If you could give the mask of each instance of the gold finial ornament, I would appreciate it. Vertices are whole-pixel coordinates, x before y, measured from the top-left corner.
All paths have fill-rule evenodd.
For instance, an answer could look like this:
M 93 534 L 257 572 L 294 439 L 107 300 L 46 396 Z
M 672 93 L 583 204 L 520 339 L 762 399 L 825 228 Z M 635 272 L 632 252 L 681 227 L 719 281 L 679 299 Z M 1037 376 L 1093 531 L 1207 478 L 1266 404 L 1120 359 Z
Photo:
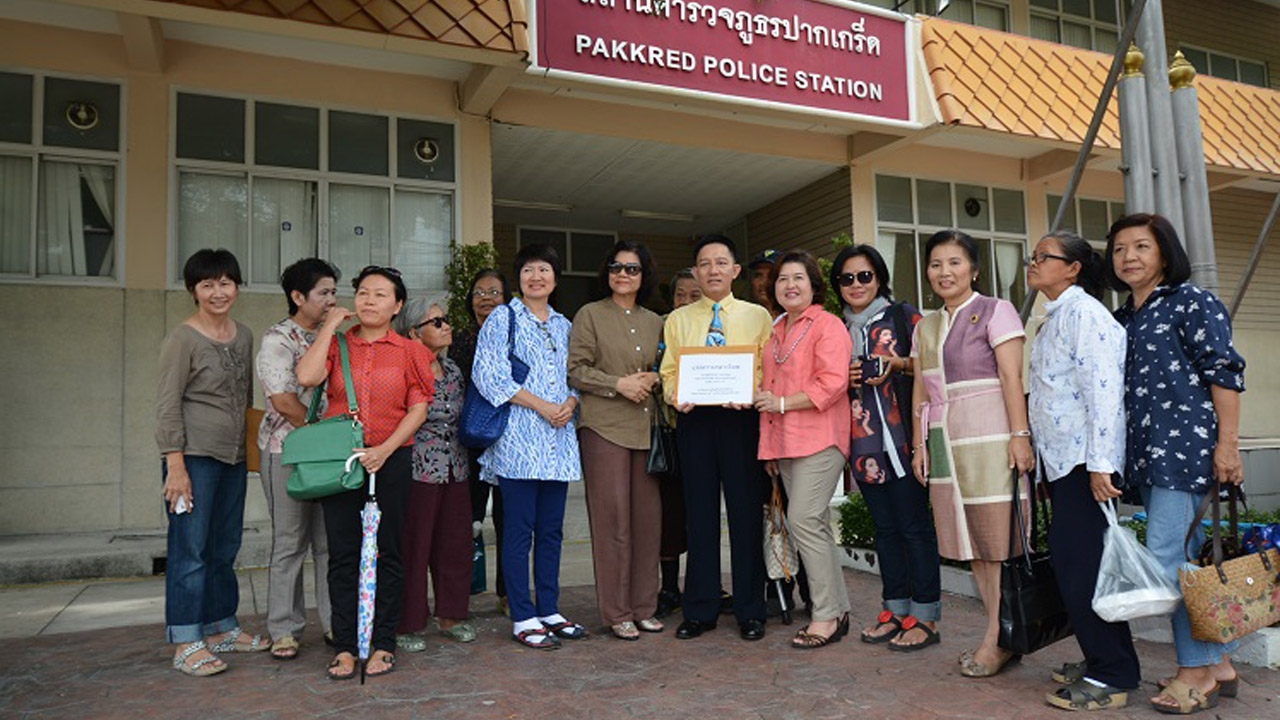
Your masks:
M 1169 71 L 1170 84 L 1174 90 L 1191 87 L 1197 74 L 1194 67 L 1184 56 L 1181 51 L 1177 51 L 1170 66 Z
M 1125 71 L 1122 77 L 1126 78 L 1135 77 L 1141 77 L 1145 56 L 1137 46 L 1132 41 L 1126 53 L 1124 64 Z

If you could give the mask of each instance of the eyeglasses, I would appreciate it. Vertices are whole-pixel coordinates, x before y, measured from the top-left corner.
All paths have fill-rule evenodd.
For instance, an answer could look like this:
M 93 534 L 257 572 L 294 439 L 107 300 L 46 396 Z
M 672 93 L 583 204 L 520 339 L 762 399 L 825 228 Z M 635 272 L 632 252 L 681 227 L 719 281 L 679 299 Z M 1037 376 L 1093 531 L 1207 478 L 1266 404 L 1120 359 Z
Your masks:
M 607 267 L 609 273 L 615 275 L 625 272 L 629 276 L 634 277 L 640 275 L 642 271 L 640 264 L 636 263 L 628 263 L 610 262 Z
M 393 267 L 380 266 L 376 265 L 367 265 L 360 271 L 359 275 L 362 276 L 374 273 L 382 274 L 383 273 L 390 275 L 396 278 L 401 278 L 402 274 L 399 270 Z
M 1068 263 L 1075 262 L 1070 259 L 1061 255 L 1044 252 L 1032 254 L 1024 260 L 1024 265 L 1028 267 L 1041 264 L 1050 259 L 1056 259 Z
M 437 330 L 441 329 L 445 326 L 449 325 L 449 321 L 445 317 L 441 316 L 439 317 L 429 318 L 420 323 L 413 326 L 414 329 L 420 331 L 425 325 L 433 325 Z
M 838 284 L 843 287 L 850 287 L 856 282 L 862 285 L 868 285 L 872 283 L 875 278 L 875 273 L 869 270 L 865 270 L 854 273 L 843 273 L 837 276 Z
M 479 298 L 490 297 L 495 298 L 499 297 L 503 294 L 503 290 L 494 288 L 489 290 L 478 289 L 473 290 L 471 294 L 474 298 Z

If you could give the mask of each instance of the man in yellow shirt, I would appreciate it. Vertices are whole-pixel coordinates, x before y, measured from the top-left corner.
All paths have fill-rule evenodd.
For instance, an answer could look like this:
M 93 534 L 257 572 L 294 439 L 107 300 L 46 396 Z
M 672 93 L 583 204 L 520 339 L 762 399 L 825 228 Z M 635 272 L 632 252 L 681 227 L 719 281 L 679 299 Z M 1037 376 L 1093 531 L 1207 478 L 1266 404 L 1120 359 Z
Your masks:
M 750 345 L 757 349 L 756 386 L 760 381 L 759 352 L 771 334 L 772 321 L 767 309 L 732 297 L 732 283 L 741 272 L 733 242 L 720 235 L 702 236 L 695 246 L 694 274 L 703 295 L 700 299 L 669 314 L 663 330 L 667 349 L 660 368 L 666 401 L 682 413 L 676 430 L 687 513 L 688 553 L 682 622 L 676 637 L 689 640 L 715 628 L 719 610 L 720 576 L 720 492 L 723 487 L 730 539 L 734 609 L 743 640 L 760 640 L 765 633 L 764 571 L 762 525 L 763 477 L 758 457 L 759 416 L 750 405 L 716 407 L 675 404 L 677 373 L 682 348 L 716 345 Z

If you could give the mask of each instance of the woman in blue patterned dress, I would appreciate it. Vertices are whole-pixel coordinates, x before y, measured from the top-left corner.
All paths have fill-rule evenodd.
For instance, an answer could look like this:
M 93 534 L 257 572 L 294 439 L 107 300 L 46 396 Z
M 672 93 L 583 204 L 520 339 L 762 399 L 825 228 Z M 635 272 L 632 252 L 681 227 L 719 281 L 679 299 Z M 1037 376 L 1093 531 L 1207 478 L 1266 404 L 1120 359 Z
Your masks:
M 501 551 L 515 641 L 536 649 L 555 649 L 560 639 L 580 639 L 588 634 L 582 626 L 567 620 L 559 612 L 559 569 L 567 483 L 581 480 L 580 455 L 574 420 L 579 396 L 566 382 L 570 321 L 549 305 L 562 269 L 557 253 L 546 245 L 529 245 L 520 250 L 513 265 L 522 296 L 493 311 L 481 329 L 471 376 L 476 388 L 491 404 L 512 403 L 506 432 L 480 458 L 482 479 L 499 484 L 503 497 L 505 531 Z M 514 354 L 529 366 L 529 375 L 521 385 L 514 382 L 508 354 L 508 329 L 514 321 Z M 529 556 L 532 547 L 536 600 L 530 595 Z
M 1189 546 L 1184 539 L 1202 499 L 1220 485 L 1243 483 L 1242 463 L 1238 447 L 1240 403 L 1245 362 L 1233 346 L 1231 324 L 1224 305 L 1212 294 L 1189 283 L 1190 263 L 1173 226 L 1160 215 L 1134 214 L 1118 219 L 1108 233 L 1109 280 L 1117 290 L 1130 290 L 1131 296 L 1115 315 L 1128 334 L 1125 378 L 1127 422 L 1126 481 L 1139 486 L 1148 515 L 1147 545 L 1174 580 L 1187 555 L 1195 557 L 1204 538 L 1199 529 Z M 1186 714 L 1215 706 L 1219 695 L 1234 697 L 1239 681 L 1228 657 L 1236 643 L 1209 643 L 1192 639 L 1186 608 L 1182 607 L 1173 615 L 1172 624 L 1179 669 L 1151 702 L 1159 712 Z

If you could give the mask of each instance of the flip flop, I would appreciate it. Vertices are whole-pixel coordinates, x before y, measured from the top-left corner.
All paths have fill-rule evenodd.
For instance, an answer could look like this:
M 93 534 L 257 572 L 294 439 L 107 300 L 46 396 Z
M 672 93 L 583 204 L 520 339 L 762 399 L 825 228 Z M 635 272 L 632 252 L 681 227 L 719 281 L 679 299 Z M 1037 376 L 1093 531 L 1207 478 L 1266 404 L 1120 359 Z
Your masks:
M 545 628 L 537 628 L 519 632 L 512 637 L 514 641 L 532 649 L 543 650 L 554 650 L 559 648 L 560 644 L 550 632 Z M 537 641 L 530 639 L 534 637 L 540 637 L 543 639 Z
M 326 674 L 330 680 L 337 681 L 351 680 L 357 676 L 357 667 L 354 656 L 352 656 L 353 662 L 351 672 L 345 674 L 333 672 L 342 667 L 342 663 L 337 654 L 329 664 Z
M 392 673 L 395 669 L 395 654 L 383 650 L 380 658 L 375 657 L 371 657 L 370 661 L 366 661 L 364 674 L 367 678 L 383 676 Z M 380 659 L 385 666 L 384 669 L 376 672 L 368 670 L 368 663 L 376 659 Z
M 900 652 L 915 652 L 940 643 L 941 639 L 938 632 L 919 622 L 916 617 L 908 615 L 901 624 L 902 630 L 888 644 L 889 650 Z M 922 642 L 907 644 L 898 642 L 906 633 L 915 629 L 925 632 L 926 638 Z
M 871 635 L 867 630 L 863 630 L 861 634 L 861 641 L 870 644 L 881 644 L 890 642 L 902 629 L 902 621 L 897 618 L 891 611 L 885 610 L 877 616 L 877 626 L 871 630 L 879 630 L 881 626 L 888 625 L 894 626 L 895 630 L 879 635 Z

